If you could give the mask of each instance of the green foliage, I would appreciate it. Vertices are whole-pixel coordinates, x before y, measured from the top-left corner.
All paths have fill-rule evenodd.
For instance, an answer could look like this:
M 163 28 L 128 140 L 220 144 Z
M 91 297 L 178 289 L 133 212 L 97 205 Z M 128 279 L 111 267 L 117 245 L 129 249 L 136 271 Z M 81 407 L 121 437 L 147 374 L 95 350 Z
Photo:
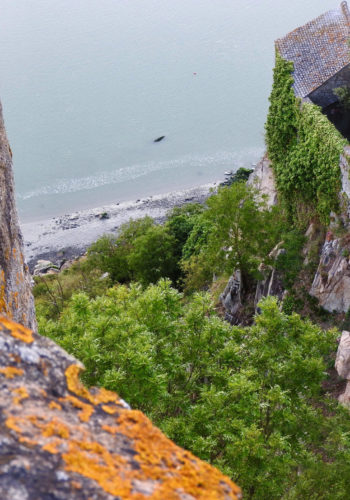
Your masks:
M 339 87 L 334 89 L 333 92 L 338 98 L 340 103 L 346 110 L 350 110 L 350 88 L 345 86 L 343 87 Z
M 228 186 L 237 182 L 246 182 L 248 179 L 250 175 L 254 170 L 241 167 L 234 173 L 230 175 L 227 179 L 222 185 L 224 185 Z
M 148 230 L 154 226 L 153 218 L 147 217 L 136 220 L 131 220 L 121 226 L 117 237 L 112 235 L 104 236 L 91 245 L 88 251 L 88 264 L 92 269 L 97 268 L 104 272 L 108 272 L 113 282 L 117 281 L 123 283 L 132 280 L 132 270 L 129 268 L 128 261 L 130 254 L 133 250 L 138 237 L 143 236 Z
M 303 259 L 302 250 L 306 240 L 305 236 L 296 229 L 282 235 L 284 253 L 281 253 L 278 257 L 275 265 L 276 269 L 282 273 L 283 277 L 283 284 L 286 289 L 291 289 L 295 283 L 296 278 L 302 267 Z
M 104 236 L 91 246 L 88 252 L 88 258 L 87 265 L 92 269 L 99 269 L 103 272 L 108 272 L 113 282 L 125 283 L 136 280 L 145 285 L 157 282 L 161 277 L 170 279 L 176 284 L 179 280 L 182 272 L 179 264 L 182 256 L 183 248 L 200 215 L 204 210 L 204 206 L 199 204 L 188 204 L 181 207 L 176 207 L 168 213 L 166 222 L 163 226 L 157 225 L 149 216 L 138 220 L 131 220 L 120 228 L 117 236 Z
M 150 283 L 155 283 L 162 277 L 166 277 L 172 279 L 175 283 L 179 274 L 175 252 L 176 248 L 176 242 L 175 237 L 168 232 L 167 227 L 158 225 L 150 227 L 145 234 L 137 237 L 133 243 L 133 248 L 127 257 L 127 264 L 131 274 L 132 278 L 146 285 Z
M 182 265 L 187 274 L 186 281 L 187 289 L 194 290 L 210 283 L 213 273 L 220 275 L 225 272 L 230 273 L 235 269 L 241 269 L 243 279 L 259 278 L 258 268 L 260 263 L 268 260 L 268 255 L 279 240 L 283 215 L 276 208 L 268 209 L 266 203 L 258 195 L 256 191 L 242 182 L 238 182 L 229 187 L 220 187 L 217 194 L 211 196 L 207 201 L 207 209 L 201 216 L 189 237 L 183 251 L 184 258 Z M 188 254 L 192 255 L 189 259 Z
M 116 391 L 134 407 L 142 409 L 175 441 L 223 470 L 242 486 L 245 498 L 263 500 L 286 498 L 348 498 L 350 491 L 348 478 L 350 458 L 350 418 L 337 405 L 321 397 L 321 383 L 324 379 L 328 356 L 335 348 L 336 332 L 326 332 L 295 315 L 287 316 L 279 311 L 276 301 L 270 298 L 259 305 L 263 313 L 256 318 L 256 324 L 248 328 L 233 328 L 217 316 L 208 294 L 195 294 L 192 299 L 184 303 L 182 294 L 172 288 L 166 280 L 144 289 L 138 285 L 118 286 L 94 300 L 81 293 L 73 297 L 58 321 L 39 320 L 40 331 L 48 335 L 85 363 L 87 370 L 83 378 L 87 383 L 101 385 Z
M 175 239 L 175 245 L 174 252 L 179 261 L 180 260 L 183 252 L 183 248 L 187 241 L 189 236 L 197 222 L 200 214 L 202 214 L 205 209 L 204 205 L 195 203 L 187 204 L 180 207 L 174 207 L 167 215 L 166 227 L 169 232 Z
M 33 288 L 33 292 L 35 299 L 37 315 L 49 318 L 57 318 L 62 313 L 73 294 L 79 292 L 84 292 L 88 297 L 92 298 L 102 294 L 111 286 L 111 280 L 107 277 L 101 278 L 101 270 L 92 268 L 87 263 L 84 258 L 76 262 L 69 268 L 57 274 L 34 277 L 35 285 Z
M 344 146 L 347 142 L 323 114 L 320 108 L 310 103 L 301 103 L 296 99 L 292 88 L 293 80 L 291 73 L 293 69 L 293 63 L 283 60 L 277 51 L 273 87 L 270 99 L 270 106 L 266 126 L 266 138 L 269 158 L 272 162 L 279 192 L 290 212 L 295 216 L 298 204 L 306 203 L 309 207 L 309 213 L 313 206 L 324 222 L 328 222 L 330 211 L 338 211 L 338 196 L 340 185 L 340 176 L 339 159 Z

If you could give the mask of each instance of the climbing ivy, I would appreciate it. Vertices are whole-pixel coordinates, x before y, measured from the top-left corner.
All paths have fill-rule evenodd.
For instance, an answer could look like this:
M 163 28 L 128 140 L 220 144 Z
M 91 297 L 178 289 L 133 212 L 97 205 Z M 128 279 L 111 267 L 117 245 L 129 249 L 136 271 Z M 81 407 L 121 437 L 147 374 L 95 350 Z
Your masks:
M 275 173 L 278 190 L 282 199 L 292 215 L 296 215 L 300 204 L 314 208 L 324 222 L 328 221 L 330 211 L 338 211 L 338 195 L 340 187 L 340 177 L 339 158 L 344 147 L 347 142 L 322 112 L 319 107 L 311 103 L 303 103 L 294 96 L 292 75 L 293 63 L 285 61 L 277 51 L 273 86 L 270 98 L 270 106 L 266 126 L 266 137 L 268 152 Z

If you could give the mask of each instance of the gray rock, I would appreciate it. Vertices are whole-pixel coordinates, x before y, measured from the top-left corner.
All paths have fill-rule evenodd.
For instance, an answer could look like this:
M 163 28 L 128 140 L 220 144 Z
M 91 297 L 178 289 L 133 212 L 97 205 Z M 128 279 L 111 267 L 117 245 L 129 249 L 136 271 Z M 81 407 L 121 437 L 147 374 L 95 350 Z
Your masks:
M 335 365 L 336 370 L 339 376 L 347 380 L 350 380 L 350 332 L 343 330 L 340 342 L 338 347 Z
M 33 271 L 34 276 L 38 276 L 40 275 L 47 274 L 50 269 L 57 269 L 57 266 L 50 261 L 48 260 L 38 260 L 38 261 L 34 268 L 34 273 Z
M 34 302 L 31 290 L 31 278 L 28 267 L 24 260 L 22 235 L 20 230 L 14 195 L 14 186 L 12 164 L 12 153 L 7 138 L 2 115 L 2 108 L 0 103 L 0 314 L 13 319 L 22 324 L 36 330 L 36 324 Z
M 277 204 L 277 191 L 274 174 L 272 169 L 270 160 L 265 155 L 255 168 L 253 173 L 250 176 L 247 182 L 247 184 L 256 188 L 261 194 L 266 196 L 266 200 L 268 207 L 270 207 Z
M 220 301 L 225 310 L 225 319 L 229 321 L 232 324 L 239 324 L 239 313 L 242 307 L 241 297 L 242 287 L 241 272 L 237 269 L 230 278 L 226 287 L 224 291 L 220 296 Z
M 319 264 L 310 292 L 310 294 L 318 299 L 321 306 L 326 310 L 332 312 L 347 312 L 350 307 L 350 270 L 349 251 L 346 245 L 339 239 L 333 239 L 332 233 L 328 233 L 326 240 L 323 246 Z

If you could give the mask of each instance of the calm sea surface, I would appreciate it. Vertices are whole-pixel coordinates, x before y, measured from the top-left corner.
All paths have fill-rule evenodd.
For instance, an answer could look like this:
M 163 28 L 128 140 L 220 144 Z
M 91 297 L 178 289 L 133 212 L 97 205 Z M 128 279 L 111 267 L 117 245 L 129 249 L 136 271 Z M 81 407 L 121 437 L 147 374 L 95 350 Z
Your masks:
M 264 150 L 264 127 L 272 78 L 275 39 L 338 4 L 339 0 L 38 0 L 0 0 L 0 91 L 8 133 L 13 150 L 18 204 L 22 220 L 33 220 L 84 208 L 182 189 L 222 179 L 224 171 L 255 163 Z M 152 140 L 164 134 L 165 140 L 156 144 Z

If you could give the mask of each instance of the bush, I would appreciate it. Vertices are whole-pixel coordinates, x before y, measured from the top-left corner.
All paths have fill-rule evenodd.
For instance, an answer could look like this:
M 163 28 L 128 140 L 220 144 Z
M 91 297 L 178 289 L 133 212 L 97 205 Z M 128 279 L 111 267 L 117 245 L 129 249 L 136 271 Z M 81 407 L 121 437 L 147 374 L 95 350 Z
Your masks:
M 134 407 L 142 409 L 177 443 L 220 468 L 242 486 L 245 498 L 264 500 L 287 498 L 348 498 L 350 494 L 349 476 L 350 450 L 350 422 L 348 414 L 322 395 L 321 384 L 324 379 L 329 356 L 336 348 L 336 331 L 325 332 L 295 314 L 286 315 L 279 311 L 276 301 L 270 297 L 260 304 L 261 313 L 254 326 L 247 328 L 232 327 L 216 316 L 213 305 L 207 294 L 196 294 L 185 304 L 182 294 L 171 287 L 169 282 L 161 281 L 144 290 L 138 285 L 115 287 L 99 298 L 89 299 L 86 294 L 75 295 L 58 321 L 40 320 L 40 331 L 48 335 L 85 363 L 87 370 L 83 377 L 86 382 L 115 390 Z

